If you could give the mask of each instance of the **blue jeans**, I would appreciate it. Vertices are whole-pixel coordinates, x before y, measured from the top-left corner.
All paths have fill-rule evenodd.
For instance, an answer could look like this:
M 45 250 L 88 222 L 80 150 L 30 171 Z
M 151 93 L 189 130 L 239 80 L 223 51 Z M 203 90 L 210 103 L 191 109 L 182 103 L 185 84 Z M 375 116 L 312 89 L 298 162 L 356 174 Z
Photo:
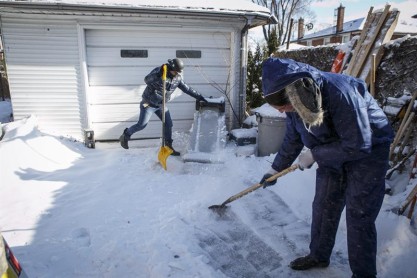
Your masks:
M 162 122 L 162 107 L 157 107 L 144 106 L 143 100 L 140 104 L 140 112 L 138 122 L 127 129 L 126 135 L 130 138 L 133 134 L 139 131 L 144 129 L 147 125 L 153 113 L 155 113 Z M 165 143 L 172 143 L 172 129 L 173 125 L 169 110 L 165 106 L 165 131 L 164 129 L 165 137 Z

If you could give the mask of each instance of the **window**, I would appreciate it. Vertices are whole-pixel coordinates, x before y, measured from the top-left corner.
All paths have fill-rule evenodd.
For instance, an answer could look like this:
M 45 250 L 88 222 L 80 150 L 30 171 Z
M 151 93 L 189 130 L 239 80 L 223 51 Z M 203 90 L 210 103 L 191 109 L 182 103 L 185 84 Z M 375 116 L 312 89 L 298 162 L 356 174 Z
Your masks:
M 179 58 L 201 58 L 202 54 L 201 51 L 193 50 L 177 50 L 176 53 L 176 57 Z
M 126 50 L 122 49 L 121 52 L 121 57 L 124 58 L 147 58 L 148 56 L 148 51 L 146 50 Z
M 349 42 L 350 38 L 350 35 L 343 35 L 342 39 L 342 43 L 346 43 Z

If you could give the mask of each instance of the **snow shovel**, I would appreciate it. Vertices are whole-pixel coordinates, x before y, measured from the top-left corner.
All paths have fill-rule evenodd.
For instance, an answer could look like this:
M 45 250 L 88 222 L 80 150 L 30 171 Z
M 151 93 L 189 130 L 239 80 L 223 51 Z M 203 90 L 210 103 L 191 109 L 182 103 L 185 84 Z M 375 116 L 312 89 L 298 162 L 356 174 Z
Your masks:
M 237 194 L 232 196 L 225 201 L 220 205 L 213 205 L 208 208 L 211 209 L 221 214 L 227 208 L 226 204 L 230 203 L 256 190 L 261 187 L 263 187 L 263 184 L 258 183 L 244 190 Z M 295 164 L 274 175 L 265 180 L 269 182 L 273 181 L 299 168 L 299 164 Z
M 162 71 L 163 90 L 162 93 L 163 97 L 162 106 L 162 145 L 159 151 L 158 155 L 158 159 L 160 163 L 165 170 L 167 170 L 167 166 L 166 163 L 167 159 L 173 152 L 173 151 L 170 147 L 166 146 L 165 145 L 165 114 L 166 94 L 166 84 L 167 66 L 163 64 Z

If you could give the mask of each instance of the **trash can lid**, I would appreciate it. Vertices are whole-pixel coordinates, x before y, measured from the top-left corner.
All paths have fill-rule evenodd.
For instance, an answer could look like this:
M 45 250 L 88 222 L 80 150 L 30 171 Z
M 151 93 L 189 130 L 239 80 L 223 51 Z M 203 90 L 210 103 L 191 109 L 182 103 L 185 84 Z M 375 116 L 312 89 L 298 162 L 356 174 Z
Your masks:
M 271 106 L 267 103 L 265 103 L 260 107 L 252 109 L 251 112 L 262 117 L 271 118 L 286 118 L 286 114 L 284 113 L 279 112 L 279 111 Z

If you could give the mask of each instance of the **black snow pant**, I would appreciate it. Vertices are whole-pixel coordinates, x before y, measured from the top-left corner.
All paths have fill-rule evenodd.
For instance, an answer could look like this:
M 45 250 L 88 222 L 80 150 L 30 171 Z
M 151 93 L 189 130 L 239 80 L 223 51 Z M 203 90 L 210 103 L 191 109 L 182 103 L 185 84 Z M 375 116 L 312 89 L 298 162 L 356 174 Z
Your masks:
M 316 191 L 313 203 L 313 210 L 311 232 L 310 254 L 320 261 L 329 261 L 333 247 L 342 211 L 346 205 L 347 238 L 350 267 L 355 277 L 371 277 L 376 276 L 377 235 L 375 222 L 383 201 L 385 189 L 385 176 L 388 166 L 389 144 L 381 144 L 373 147 L 371 154 L 366 155 L 361 159 L 346 163 L 343 168 L 343 173 L 337 173 L 324 167 L 318 167 L 316 178 Z

